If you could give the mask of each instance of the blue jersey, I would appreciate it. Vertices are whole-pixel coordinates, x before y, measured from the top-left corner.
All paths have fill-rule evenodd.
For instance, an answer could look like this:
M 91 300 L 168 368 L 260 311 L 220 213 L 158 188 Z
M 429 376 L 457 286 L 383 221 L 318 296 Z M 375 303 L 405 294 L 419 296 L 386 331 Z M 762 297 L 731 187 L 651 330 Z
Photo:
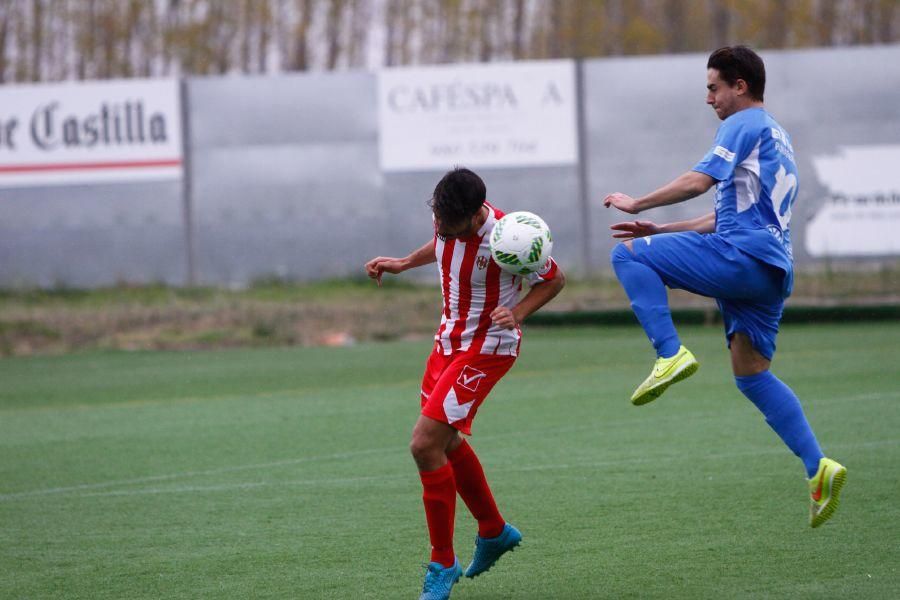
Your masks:
M 713 147 L 692 170 L 707 174 L 717 180 L 715 209 L 716 217 L 716 233 L 730 243 L 754 257 L 785 271 L 783 290 L 785 298 L 790 294 L 793 282 L 792 251 L 789 225 L 792 205 L 796 197 L 799 183 L 790 138 L 781 126 L 763 108 L 751 108 L 737 112 L 723 121 L 718 130 Z

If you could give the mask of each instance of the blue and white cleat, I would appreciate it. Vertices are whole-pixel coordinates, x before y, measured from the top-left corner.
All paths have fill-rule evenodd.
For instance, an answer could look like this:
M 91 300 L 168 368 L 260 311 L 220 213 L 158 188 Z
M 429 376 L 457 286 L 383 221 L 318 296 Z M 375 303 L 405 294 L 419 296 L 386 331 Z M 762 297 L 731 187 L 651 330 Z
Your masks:
M 472 561 L 466 569 L 465 576 L 469 578 L 473 578 L 490 569 L 502 555 L 518 546 L 522 539 L 521 533 L 512 524 L 506 523 L 500 535 L 494 538 L 483 538 L 476 536 L 475 552 Z
M 437 562 L 430 562 L 427 567 L 422 593 L 419 600 L 448 600 L 453 586 L 459 580 L 462 573 L 462 569 L 457 558 L 454 563 L 451 567 L 445 567 L 441 564 Z

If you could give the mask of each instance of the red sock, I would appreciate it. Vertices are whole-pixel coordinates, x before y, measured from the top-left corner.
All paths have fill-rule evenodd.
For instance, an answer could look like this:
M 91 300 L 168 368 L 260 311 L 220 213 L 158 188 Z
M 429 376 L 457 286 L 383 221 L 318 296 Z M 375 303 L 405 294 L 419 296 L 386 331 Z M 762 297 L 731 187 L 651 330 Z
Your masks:
M 459 447 L 448 455 L 455 477 L 456 490 L 478 522 L 478 535 L 483 538 L 491 538 L 499 536 L 502 532 L 505 522 L 498 510 L 494 498 L 486 480 L 482 466 L 475 452 L 464 439 Z
M 423 499 L 430 539 L 432 548 L 430 561 L 439 563 L 446 567 L 451 567 L 455 561 L 455 554 L 453 548 L 453 538 L 456 497 L 456 490 L 453 467 L 449 462 L 435 471 L 419 472 L 423 487 Z

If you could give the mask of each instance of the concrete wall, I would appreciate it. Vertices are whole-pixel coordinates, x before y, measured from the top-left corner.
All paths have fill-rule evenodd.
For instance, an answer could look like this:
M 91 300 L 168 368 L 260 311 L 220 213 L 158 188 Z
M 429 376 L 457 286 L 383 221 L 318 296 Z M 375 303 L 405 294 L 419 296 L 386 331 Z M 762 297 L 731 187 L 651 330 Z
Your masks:
M 360 275 L 363 262 L 374 255 L 402 255 L 429 239 L 431 228 L 430 213 L 425 204 L 442 171 L 383 174 L 379 168 L 376 76 L 370 72 L 248 78 L 194 78 L 186 81 L 189 146 L 186 159 L 192 188 L 187 212 L 181 183 L 113 184 L 0 190 L 0 286 L 102 286 L 119 282 L 184 284 L 188 278 L 188 256 L 191 251 L 196 283 L 242 286 L 260 277 L 275 276 L 303 280 Z M 584 65 L 585 142 L 589 207 L 587 227 L 583 222 L 578 167 L 479 170 L 488 185 L 488 198 L 504 210 L 531 210 L 540 213 L 554 229 L 554 255 L 571 272 L 608 271 L 609 225 L 625 217 L 601 206 L 602 197 L 613 190 L 642 195 L 692 167 L 710 147 L 719 121 L 704 103 L 706 55 L 688 55 L 589 60 Z M 793 137 L 801 176 L 800 193 L 793 212 L 792 228 L 798 269 L 817 264 L 804 250 L 804 225 L 829 196 L 810 161 L 834 153 L 840 145 L 900 143 L 900 46 L 762 53 L 769 71 L 765 105 Z M 645 217 L 661 222 L 697 215 L 712 209 L 711 193 L 690 202 L 648 213 Z

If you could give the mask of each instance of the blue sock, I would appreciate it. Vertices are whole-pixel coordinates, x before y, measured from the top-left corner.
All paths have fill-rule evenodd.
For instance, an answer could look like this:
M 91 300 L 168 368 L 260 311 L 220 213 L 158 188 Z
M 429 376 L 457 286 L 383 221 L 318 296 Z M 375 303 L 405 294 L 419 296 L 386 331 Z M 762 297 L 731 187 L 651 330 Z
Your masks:
M 752 376 L 735 376 L 736 385 L 742 393 L 755 404 L 765 417 L 766 421 L 792 451 L 803 461 L 809 478 L 813 477 L 818 470 L 819 460 L 824 456 L 813 432 L 804 414 L 798 398 L 790 388 L 767 370 Z
M 673 323 L 668 303 L 665 285 L 657 273 L 652 269 L 636 260 L 631 251 L 623 244 L 618 244 L 612 252 L 612 265 L 616 274 L 627 294 L 634 312 L 655 349 L 658 357 L 671 357 L 677 353 L 681 344 Z

